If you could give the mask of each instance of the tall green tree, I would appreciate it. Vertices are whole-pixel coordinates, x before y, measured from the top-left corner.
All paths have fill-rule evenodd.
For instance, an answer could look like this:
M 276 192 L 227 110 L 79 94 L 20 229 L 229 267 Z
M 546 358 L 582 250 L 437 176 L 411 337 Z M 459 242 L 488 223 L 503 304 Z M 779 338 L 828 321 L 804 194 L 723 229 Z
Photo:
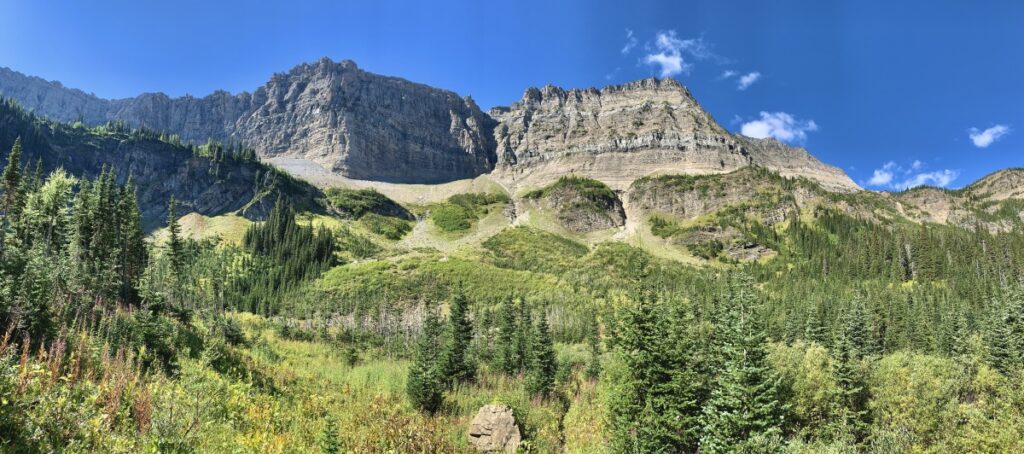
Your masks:
M 182 275 L 185 261 L 184 254 L 184 243 L 180 235 L 180 228 L 178 223 L 177 210 L 177 204 L 173 194 L 168 201 L 168 218 L 167 222 L 168 238 L 165 248 L 168 259 L 175 277 L 180 278 Z
M 509 375 L 514 375 L 518 373 L 520 369 L 519 351 L 517 347 L 517 342 L 519 329 L 516 315 L 515 300 L 510 297 L 502 305 L 499 313 L 497 341 L 498 345 L 497 365 L 498 369 Z
M 414 406 L 428 413 L 433 413 L 437 411 L 443 402 L 443 393 L 445 384 L 443 376 L 442 329 L 436 314 L 430 312 L 424 321 L 423 330 L 418 341 L 414 362 L 410 369 L 407 382 L 407 394 Z
M 557 370 L 556 358 L 552 339 L 550 335 L 548 324 L 545 316 L 541 314 L 536 323 L 533 334 L 528 384 L 528 389 L 532 394 L 548 395 L 553 387 Z
M 453 293 L 450 305 L 447 345 L 444 351 L 444 376 L 452 383 L 470 381 L 475 378 L 476 368 L 469 356 L 473 335 L 473 324 L 468 318 L 468 300 L 460 288 Z
M 757 443 L 763 443 L 781 436 L 784 408 L 779 395 L 780 380 L 767 362 L 766 337 L 762 327 L 756 317 L 756 303 L 750 280 L 742 276 L 731 281 L 729 299 L 717 318 L 715 326 L 719 354 L 723 362 L 723 367 L 716 379 L 717 384 L 704 408 L 703 415 L 704 429 L 700 444 L 701 452 L 716 453 L 743 450 Z

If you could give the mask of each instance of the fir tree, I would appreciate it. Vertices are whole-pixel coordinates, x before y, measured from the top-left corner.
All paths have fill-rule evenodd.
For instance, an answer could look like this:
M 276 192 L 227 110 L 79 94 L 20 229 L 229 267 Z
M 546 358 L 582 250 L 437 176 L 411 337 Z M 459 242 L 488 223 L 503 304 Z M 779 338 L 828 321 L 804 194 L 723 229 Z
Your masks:
M 172 194 L 169 200 L 168 207 L 168 218 L 167 222 L 168 238 L 166 245 L 166 253 L 173 273 L 176 278 L 182 277 L 184 266 L 184 243 L 180 235 L 180 228 L 178 224 L 177 213 L 177 205 L 175 199 Z
M 20 136 L 16 140 L 8 156 L 8 161 L 1 177 L 3 194 L 0 200 L 0 207 L 7 221 L 11 223 L 17 218 L 23 199 L 22 188 L 21 153 L 22 149 Z
M 550 335 L 546 318 L 543 314 L 539 317 L 533 332 L 529 373 L 528 390 L 533 394 L 548 395 L 554 384 L 557 367 L 553 342 Z
M 510 376 L 518 373 L 520 364 L 518 347 L 517 349 L 518 329 L 514 304 L 514 300 L 510 297 L 500 308 L 498 332 L 497 342 L 499 351 L 497 357 L 497 368 Z
M 779 379 L 767 363 L 766 337 L 754 314 L 754 299 L 749 289 L 752 285 L 747 279 L 741 278 L 731 283 L 729 307 L 724 309 L 716 322 L 719 353 L 723 361 L 723 369 L 717 378 L 717 384 L 703 410 L 704 434 L 701 440 L 701 452 L 716 453 L 742 449 L 744 444 L 758 439 L 763 440 L 779 437 L 781 433 L 783 406 L 779 399 Z
M 407 384 L 407 394 L 414 406 L 428 413 L 434 413 L 439 409 L 443 401 L 443 391 L 444 385 L 442 365 L 443 355 L 440 354 L 442 330 L 439 322 L 435 314 L 431 311 L 424 322 L 423 329 L 418 343 L 414 362 L 410 369 Z
M 453 383 L 471 381 L 475 376 L 475 367 L 469 358 L 470 348 L 473 337 L 473 327 L 471 322 L 467 317 L 468 301 L 461 289 L 457 289 L 453 294 L 450 306 L 448 340 L 444 355 L 444 376 Z
M 341 452 L 341 446 L 338 437 L 338 428 L 335 420 L 333 416 L 329 415 L 325 417 L 325 423 L 322 435 L 320 441 L 320 446 L 322 454 L 336 454 Z

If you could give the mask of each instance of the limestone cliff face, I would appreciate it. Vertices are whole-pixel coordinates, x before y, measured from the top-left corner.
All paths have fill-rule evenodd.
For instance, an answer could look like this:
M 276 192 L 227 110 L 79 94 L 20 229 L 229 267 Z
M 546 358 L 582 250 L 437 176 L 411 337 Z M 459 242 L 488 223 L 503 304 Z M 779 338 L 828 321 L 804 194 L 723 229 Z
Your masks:
M 493 122 L 472 100 L 444 90 L 362 71 L 351 61 L 336 63 L 324 58 L 316 63 L 299 65 L 287 73 L 274 75 L 268 83 L 251 93 L 229 94 L 221 91 L 202 98 L 191 97 L 171 98 L 163 94 L 146 94 L 130 99 L 107 100 L 76 90 L 0 68 L 0 94 L 14 98 L 31 111 L 56 120 L 99 124 L 112 120 L 180 135 L 184 140 L 202 143 L 209 139 L 241 142 L 257 150 L 264 157 L 291 157 L 307 159 L 349 178 L 414 183 L 432 183 L 473 177 L 490 171 L 494 167 Z
M 822 164 L 802 149 L 789 147 L 774 140 L 757 140 L 733 135 L 721 127 L 696 101 L 687 89 L 674 80 L 652 78 L 602 89 L 578 89 L 566 90 L 552 86 L 528 89 L 520 101 L 509 107 L 492 109 L 491 115 L 500 122 L 495 131 L 498 163 L 496 174 L 516 185 L 531 186 L 543 185 L 567 173 L 582 175 L 602 181 L 617 189 L 625 189 L 638 178 L 653 174 L 702 174 L 730 172 L 751 165 L 761 166 L 788 176 L 806 176 L 833 190 L 850 191 L 860 189 L 841 170 Z
M 647 79 L 602 89 L 563 89 L 552 86 L 528 89 L 518 103 L 484 114 L 470 98 L 402 79 L 367 73 L 350 61 L 334 62 L 324 59 L 273 76 L 267 84 L 250 93 L 231 94 L 219 91 L 202 98 L 146 94 L 130 99 L 106 100 L 47 81 L 0 68 L 0 94 L 16 99 L 31 111 L 54 119 L 99 124 L 113 119 L 179 135 L 186 141 L 201 143 L 210 138 L 224 142 L 237 141 L 255 149 L 261 157 L 299 160 L 316 164 L 339 176 L 356 179 L 408 183 L 435 183 L 472 177 L 491 172 L 511 187 L 541 187 L 569 173 L 594 178 L 623 191 L 636 179 L 653 174 L 704 174 L 729 172 L 755 164 L 787 176 L 802 176 L 817 181 L 830 190 L 849 191 L 860 189 L 841 170 L 822 164 L 803 149 L 790 147 L 773 140 L 758 140 L 730 134 L 705 112 L 686 88 L 673 79 Z

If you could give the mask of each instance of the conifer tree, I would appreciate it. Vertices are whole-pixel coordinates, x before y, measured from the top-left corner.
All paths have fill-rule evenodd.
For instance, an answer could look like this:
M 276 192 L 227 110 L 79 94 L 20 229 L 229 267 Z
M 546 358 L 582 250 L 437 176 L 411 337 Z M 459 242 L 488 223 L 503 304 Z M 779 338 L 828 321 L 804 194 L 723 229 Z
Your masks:
M 498 346 L 497 365 L 498 369 L 509 375 L 514 375 L 518 373 L 520 363 L 517 346 L 518 332 L 514 303 L 514 299 L 510 298 L 500 307 L 498 334 L 497 342 Z
M 456 383 L 473 380 L 475 376 L 475 366 L 469 357 L 470 347 L 473 337 L 473 326 L 467 316 L 468 306 L 468 301 L 460 288 L 453 292 L 450 306 L 448 338 L 444 356 L 444 376 L 452 383 Z
M 729 307 L 722 311 L 716 323 L 719 353 L 723 361 L 723 368 L 716 380 L 717 384 L 703 410 L 704 433 L 700 445 L 701 452 L 715 453 L 742 450 L 744 444 L 756 439 L 770 439 L 781 435 L 783 405 L 779 399 L 779 379 L 767 363 L 766 336 L 755 317 L 754 298 L 749 289 L 752 285 L 749 280 L 742 277 L 731 282 Z
M 557 369 L 555 353 L 545 315 L 541 314 L 533 330 L 532 344 L 529 373 L 528 389 L 533 394 L 548 395 L 553 386 Z
M 336 454 L 341 452 L 341 447 L 338 438 L 338 428 L 335 420 L 333 416 L 329 415 L 325 417 L 325 425 L 321 437 L 320 444 L 321 452 L 324 454 Z
M 22 149 L 20 136 L 15 141 L 15 142 L 8 156 L 8 162 L 0 178 L 2 185 L 3 194 L 0 200 L 0 211 L 2 211 L 9 225 L 16 219 L 22 202 L 22 188 L 21 153 Z
M 168 219 L 167 223 L 168 235 L 166 250 L 173 274 L 177 278 L 181 278 L 184 267 L 184 243 L 180 236 L 180 229 L 177 218 L 177 205 L 173 195 L 169 198 L 168 209 Z
M 432 311 L 424 321 L 423 330 L 418 343 L 414 362 L 410 369 L 407 384 L 407 394 L 414 406 L 428 413 L 434 413 L 439 409 L 443 401 L 443 393 L 444 383 L 442 366 L 443 356 L 440 352 L 442 345 L 442 329 L 436 315 Z

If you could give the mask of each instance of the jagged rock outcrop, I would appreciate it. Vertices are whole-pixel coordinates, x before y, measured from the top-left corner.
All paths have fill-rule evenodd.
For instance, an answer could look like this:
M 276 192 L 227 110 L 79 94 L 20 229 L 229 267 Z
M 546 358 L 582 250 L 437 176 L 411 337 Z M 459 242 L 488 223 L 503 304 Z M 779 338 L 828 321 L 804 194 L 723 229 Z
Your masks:
M 821 163 L 803 149 L 790 147 L 770 139 L 760 140 L 734 136 L 720 126 L 696 101 L 687 89 L 673 79 L 651 78 L 598 90 L 593 88 L 567 90 L 549 85 L 541 89 L 529 88 L 520 101 L 509 107 L 492 109 L 490 113 L 499 123 L 495 130 L 498 164 L 495 174 L 519 186 L 542 186 L 569 172 L 601 180 L 616 189 L 626 189 L 635 179 L 652 174 L 695 174 L 724 173 L 755 164 L 788 176 L 802 176 L 815 180 L 831 190 L 852 191 L 860 188 L 840 170 Z
M 386 77 L 362 71 L 351 61 L 336 63 L 324 58 L 315 63 L 299 65 L 286 73 L 274 75 L 268 83 L 253 92 L 234 95 L 219 91 L 202 98 L 191 97 L 171 98 L 163 94 L 145 94 L 131 99 L 109 100 L 0 68 L 0 93 L 17 100 L 30 110 L 56 120 L 99 124 L 114 120 L 180 135 L 183 140 L 201 143 L 211 138 L 223 142 L 237 141 L 257 150 L 262 157 L 286 157 L 307 159 L 348 178 L 413 183 L 433 183 L 473 177 L 490 171 L 494 166 L 493 121 L 469 98 L 463 98 L 454 93 L 392 77 Z
M 521 434 L 513 413 L 512 409 L 506 405 L 485 405 L 478 412 L 472 421 L 468 433 L 470 442 L 478 451 L 491 453 L 496 452 L 515 453 L 521 442 Z
M 572 176 L 564 176 L 549 186 L 526 194 L 525 198 L 532 201 L 548 211 L 552 212 L 560 225 L 570 231 L 577 233 L 584 233 L 624 226 L 626 217 L 623 205 L 618 195 L 602 182 L 582 177 Z

